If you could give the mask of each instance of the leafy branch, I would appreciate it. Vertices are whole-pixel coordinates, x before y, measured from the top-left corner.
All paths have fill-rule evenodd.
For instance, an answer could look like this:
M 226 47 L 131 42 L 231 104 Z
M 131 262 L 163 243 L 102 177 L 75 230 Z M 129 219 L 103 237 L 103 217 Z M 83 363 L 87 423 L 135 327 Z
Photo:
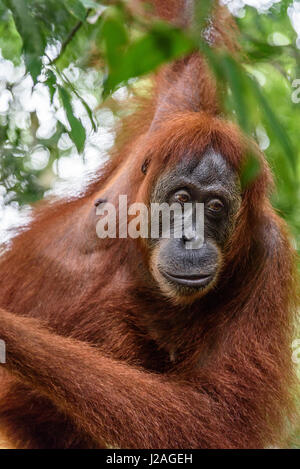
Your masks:
M 68 45 L 69 45 L 77 33 L 83 25 L 88 17 L 92 10 L 93 9 L 89 8 L 86 13 L 85 18 L 84 20 L 79 20 L 77 23 L 70 32 L 64 41 L 62 42 L 60 51 L 58 55 L 52 60 L 49 61 L 51 62 L 47 65 L 54 65 L 59 59 L 63 54 Z

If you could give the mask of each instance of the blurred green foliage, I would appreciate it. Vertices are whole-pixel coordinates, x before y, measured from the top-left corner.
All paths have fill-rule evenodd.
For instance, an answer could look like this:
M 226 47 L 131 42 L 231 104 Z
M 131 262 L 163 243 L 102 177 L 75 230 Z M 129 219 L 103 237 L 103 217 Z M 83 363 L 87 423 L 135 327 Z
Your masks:
M 299 196 L 300 162 L 299 132 L 300 114 L 300 80 L 300 51 L 296 46 L 297 37 L 287 12 L 292 0 L 283 0 L 275 5 L 265 14 L 259 14 L 254 8 L 246 7 L 244 16 L 237 19 L 240 34 L 239 38 L 242 54 L 239 62 L 227 52 L 212 49 L 199 32 L 205 30 L 212 5 L 212 1 L 201 2 L 202 8 L 195 8 L 195 22 L 188 32 L 164 23 L 136 16 L 128 7 L 126 1 L 70 0 L 0 0 L 0 117 L 0 194 L 7 205 L 14 203 L 20 206 L 42 199 L 55 180 L 53 169 L 57 161 L 76 152 L 84 158 L 87 141 L 105 122 L 98 119 L 97 110 L 105 98 L 117 120 L 120 112 L 113 94 L 118 88 L 134 83 L 143 88 L 143 81 L 137 81 L 164 63 L 185 55 L 198 48 L 206 57 L 217 78 L 227 115 L 238 122 L 244 131 L 254 137 L 265 152 L 275 175 L 276 188 L 273 194 L 273 204 L 287 221 L 299 249 L 300 245 L 300 213 Z M 38 107 L 24 106 L 26 91 L 24 87 L 26 79 L 31 93 L 37 91 L 46 92 L 52 111 L 52 132 L 44 133 L 38 129 L 44 125 Z M 257 161 L 250 157 L 243 172 L 243 184 L 247 184 L 258 172 Z M 42 150 L 47 157 L 42 165 L 32 157 Z M 59 143 L 68 134 L 72 146 L 64 149 Z M 65 118 L 59 118 L 58 113 L 63 110 Z

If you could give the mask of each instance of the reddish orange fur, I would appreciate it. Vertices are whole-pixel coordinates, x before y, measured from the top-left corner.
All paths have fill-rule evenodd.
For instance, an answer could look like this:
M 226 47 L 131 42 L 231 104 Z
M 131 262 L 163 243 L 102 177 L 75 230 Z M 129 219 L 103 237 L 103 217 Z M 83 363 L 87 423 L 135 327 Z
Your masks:
M 293 253 L 283 224 L 269 204 L 268 195 L 271 179 L 266 163 L 253 143 L 248 142 L 234 125 L 220 117 L 214 82 L 203 59 L 196 54 L 167 67 L 158 74 L 155 98 L 125 124 L 123 130 L 127 136 L 117 148 L 115 156 L 83 196 L 73 200 L 41 204 L 30 227 L 14 239 L 12 246 L 0 259 L 0 337 L 7 342 L 7 364 L 1 368 L 0 422 L 3 431 L 17 448 L 92 448 L 110 445 L 127 448 L 259 448 L 274 444 L 283 444 L 285 418 L 293 412 L 292 393 L 294 376 L 290 348 L 296 300 Z M 101 196 L 114 203 L 119 194 L 128 194 L 129 202 L 137 200 L 148 203 L 150 192 L 159 174 L 169 168 L 188 152 L 201 155 L 208 145 L 214 146 L 238 172 L 250 145 L 261 160 L 261 174 L 244 192 L 235 232 L 224 254 L 224 265 L 214 290 L 192 304 L 174 305 L 162 295 L 149 272 L 149 252 L 141 240 L 100 240 L 96 237 L 94 200 Z M 146 177 L 140 170 L 145 158 L 151 159 Z M 160 5 L 169 7 L 172 3 L 159 1 Z M 127 128 L 135 128 L 128 137 Z

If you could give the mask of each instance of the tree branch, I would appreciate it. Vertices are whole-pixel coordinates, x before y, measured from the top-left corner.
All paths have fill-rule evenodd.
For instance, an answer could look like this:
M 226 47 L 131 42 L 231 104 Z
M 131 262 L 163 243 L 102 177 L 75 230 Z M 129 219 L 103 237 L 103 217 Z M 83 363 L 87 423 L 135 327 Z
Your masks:
M 72 40 L 78 31 L 82 26 L 92 10 L 93 9 L 89 8 L 86 13 L 85 20 L 83 21 L 79 21 L 73 28 L 70 32 L 65 41 L 63 41 L 60 52 L 56 58 L 51 61 L 50 62 L 48 65 L 54 65 L 57 61 L 63 54 L 65 50 L 68 45 Z

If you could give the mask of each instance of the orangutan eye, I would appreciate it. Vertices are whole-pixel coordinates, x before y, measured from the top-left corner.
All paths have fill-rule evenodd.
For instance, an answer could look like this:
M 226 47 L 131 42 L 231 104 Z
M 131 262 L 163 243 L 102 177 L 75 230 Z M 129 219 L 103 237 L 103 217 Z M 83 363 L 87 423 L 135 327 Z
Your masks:
M 207 209 L 212 213 L 216 214 L 222 212 L 223 208 L 224 210 L 224 205 L 222 201 L 218 199 L 213 199 L 209 201 L 208 201 L 206 205 Z
M 191 195 L 185 190 L 178 190 L 174 195 L 175 200 L 180 203 L 183 204 L 191 201 Z

